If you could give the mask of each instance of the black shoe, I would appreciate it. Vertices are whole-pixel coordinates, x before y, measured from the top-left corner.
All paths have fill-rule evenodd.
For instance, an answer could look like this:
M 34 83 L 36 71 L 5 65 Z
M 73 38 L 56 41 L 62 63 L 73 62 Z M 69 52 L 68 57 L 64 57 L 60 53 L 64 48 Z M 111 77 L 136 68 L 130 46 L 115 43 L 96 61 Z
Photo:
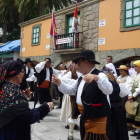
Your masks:
M 74 130 L 78 130 L 79 128 L 76 124 L 74 127 Z
M 60 109 L 62 107 L 60 106 L 59 106 L 55 109 Z
M 67 129 L 69 129 L 69 125 L 68 125 L 64 127 Z
M 140 140 L 140 133 L 136 139 L 139 139 Z
M 68 140 L 74 140 L 73 137 L 69 138 L 68 136 Z
M 135 132 L 132 134 L 129 135 L 131 136 L 138 136 L 140 134 Z

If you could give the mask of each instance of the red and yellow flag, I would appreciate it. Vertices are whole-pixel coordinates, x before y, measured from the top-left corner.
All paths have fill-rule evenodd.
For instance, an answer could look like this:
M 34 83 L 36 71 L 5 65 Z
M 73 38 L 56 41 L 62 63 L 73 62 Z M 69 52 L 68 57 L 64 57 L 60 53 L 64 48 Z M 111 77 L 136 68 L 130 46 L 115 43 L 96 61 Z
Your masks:
M 72 25 L 72 31 L 74 32 L 78 32 L 78 14 L 77 7 L 77 3 L 76 3 L 74 15 Z
M 53 36 L 57 35 L 56 26 L 55 17 L 54 16 L 54 12 L 52 10 L 52 21 L 51 26 L 50 35 Z

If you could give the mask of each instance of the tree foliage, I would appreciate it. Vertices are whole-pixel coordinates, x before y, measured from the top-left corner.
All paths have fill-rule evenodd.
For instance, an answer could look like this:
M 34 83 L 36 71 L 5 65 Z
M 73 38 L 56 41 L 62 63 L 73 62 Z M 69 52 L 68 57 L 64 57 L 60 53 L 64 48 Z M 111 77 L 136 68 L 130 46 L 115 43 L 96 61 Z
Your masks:
M 21 22 L 35 18 L 41 15 L 47 14 L 51 12 L 53 10 L 51 9 L 58 10 L 64 8 L 62 7 L 67 7 L 71 2 L 71 0 L 0 0 L 0 28 L 4 29 L 3 30 L 3 38 L 6 37 L 3 41 L 3 43 L 7 41 L 18 39 L 20 38 L 20 27 L 17 25 Z M 2 42 L 2 38 L 0 38 L 0 42 Z

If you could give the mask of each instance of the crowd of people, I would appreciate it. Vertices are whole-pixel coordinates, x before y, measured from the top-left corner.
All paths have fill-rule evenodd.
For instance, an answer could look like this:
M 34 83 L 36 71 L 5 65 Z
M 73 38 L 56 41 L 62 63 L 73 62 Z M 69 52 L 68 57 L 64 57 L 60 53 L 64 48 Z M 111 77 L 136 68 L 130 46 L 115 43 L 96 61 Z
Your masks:
M 35 66 L 29 58 L 24 62 L 20 59 L 9 61 L 3 64 L 0 68 L 0 140 L 30 140 L 30 125 L 43 119 L 48 113 L 54 109 L 51 90 L 50 89 L 52 83 L 54 99 L 60 99 L 60 103 L 57 109 L 61 109 L 60 120 L 66 122 L 67 124 L 65 128 L 69 129 L 68 140 L 74 140 L 73 136 L 74 130 L 77 130 L 80 126 L 80 132 L 81 140 L 129 140 L 128 128 L 133 130 L 133 134 L 130 136 L 136 136 L 136 139 L 140 139 L 140 60 L 133 61 L 130 66 L 126 60 L 119 67 L 113 64 L 112 56 L 107 56 L 107 63 L 100 72 L 95 66 L 101 64 L 96 61 L 94 52 L 87 50 L 81 52 L 77 59 L 73 60 L 72 64 L 67 68 L 64 63 L 60 64 L 58 69 L 51 68 L 51 59 L 47 58 Z M 28 100 L 34 101 L 34 109 L 29 108 Z M 77 122 L 80 116 L 80 124 Z

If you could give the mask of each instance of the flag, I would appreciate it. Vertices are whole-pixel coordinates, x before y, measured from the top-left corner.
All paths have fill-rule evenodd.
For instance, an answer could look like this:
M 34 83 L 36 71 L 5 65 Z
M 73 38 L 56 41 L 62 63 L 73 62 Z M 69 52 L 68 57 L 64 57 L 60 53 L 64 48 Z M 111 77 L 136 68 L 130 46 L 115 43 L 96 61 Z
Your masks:
M 77 7 L 77 3 L 76 3 L 74 15 L 72 25 L 72 31 L 74 32 L 78 32 L 78 14 Z
M 50 35 L 53 36 L 57 35 L 56 28 L 56 24 L 54 14 L 53 10 L 52 12 L 52 21 L 51 26 Z

